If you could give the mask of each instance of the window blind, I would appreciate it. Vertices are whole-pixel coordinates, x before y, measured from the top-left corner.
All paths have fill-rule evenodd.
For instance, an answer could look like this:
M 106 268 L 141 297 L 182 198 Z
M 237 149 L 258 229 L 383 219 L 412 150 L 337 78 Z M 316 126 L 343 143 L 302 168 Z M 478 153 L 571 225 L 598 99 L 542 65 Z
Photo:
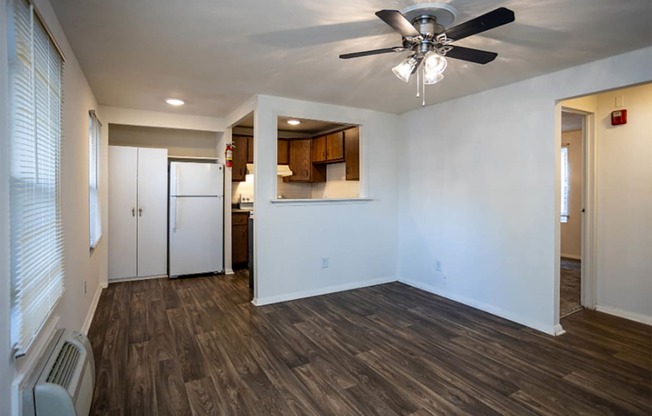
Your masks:
M 88 134 L 89 138 L 89 215 L 90 247 L 94 249 L 102 235 L 98 188 L 99 164 L 100 139 L 101 131 L 101 125 L 94 111 L 89 111 L 89 130 Z
M 60 165 L 63 59 L 33 7 L 24 0 L 12 0 L 10 4 L 9 33 L 9 70 L 10 228 L 11 313 L 11 332 L 12 344 L 18 356 L 24 352 L 47 319 L 63 292 L 64 284 L 63 279 L 64 273 L 60 194 Z
M 568 151 L 568 147 L 562 147 L 561 150 L 561 222 L 564 223 L 568 222 L 569 214 L 569 193 L 570 189 L 569 176 L 569 166 Z

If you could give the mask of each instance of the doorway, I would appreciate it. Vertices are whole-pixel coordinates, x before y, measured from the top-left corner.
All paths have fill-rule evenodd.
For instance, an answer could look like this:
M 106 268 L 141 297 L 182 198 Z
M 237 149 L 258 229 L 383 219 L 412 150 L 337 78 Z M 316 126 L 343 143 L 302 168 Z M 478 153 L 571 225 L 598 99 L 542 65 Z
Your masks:
M 583 159 L 585 144 L 585 115 L 571 109 L 562 109 L 561 174 L 560 240 L 560 303 L 559 307 L 560 319 L 582 310 L 582 249 L 583 223 L 582 219 L 584 208 L 583 200 L 585 177 L 584 163 Z

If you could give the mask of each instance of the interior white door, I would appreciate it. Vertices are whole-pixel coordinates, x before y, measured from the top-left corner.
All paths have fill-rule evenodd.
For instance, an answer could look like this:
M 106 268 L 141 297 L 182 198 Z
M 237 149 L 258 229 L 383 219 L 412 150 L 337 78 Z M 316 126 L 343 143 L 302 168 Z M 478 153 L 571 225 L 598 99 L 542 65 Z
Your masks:
M 137 148 L 116 146 L 109 146 L 109 212 L 108 279 L 115 279 L 137 276 L 137 207 L 136 203 L 137 193 Z
M 167 187 L 168 183 L 167 168 L 167 149 L 138 148 L 138 171 L 137 175 L 138 193 L 137 215 L 138 220 L 137 263 L 137 275 L 141 277 L 167 275 Z
M 169 272 L 170 276 L 174 276 L 221 271 L 224 271 L 223 258 L 223 197 L 172 197 L 170 203 L 170 257 Z

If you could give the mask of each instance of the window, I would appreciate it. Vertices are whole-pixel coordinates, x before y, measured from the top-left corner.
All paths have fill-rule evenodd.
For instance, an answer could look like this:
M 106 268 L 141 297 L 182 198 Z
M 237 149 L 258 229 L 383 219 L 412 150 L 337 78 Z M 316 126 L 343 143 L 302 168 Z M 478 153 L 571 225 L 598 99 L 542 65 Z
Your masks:
M 91 110 L 89 113 L 89 220 L 90 248 L 93 249 L 98 243 L 102 233 L 101 226 L 101 221 L 98 188 L 100 139 L 101 131 L 101 124 L 98 119 L 95 112 Z
M 10 183 L 10 231 L 11 311 L 11 341 L 17 355 L 24 352 L 47 319 L 63 291 L 63 278 L 64 274 L 60 195 L 60 164 L 63 58 L 32 6 L 23 0 L 10 1 L 9 37 L 8 48 L 9 63 Z
M 561 223 L 568 223 L 569 213 L 569 193 L 570 189 L 569 174 L 569 170 L 568 147 L 565 146 L 561 148 Z
M 360 139 L 363 126 L 341 122 L 314 120 L 295 117 L 277 116 L 277 200 L 284 199 L 319 200 L 360 199 L 361 190 L 360 157 Z

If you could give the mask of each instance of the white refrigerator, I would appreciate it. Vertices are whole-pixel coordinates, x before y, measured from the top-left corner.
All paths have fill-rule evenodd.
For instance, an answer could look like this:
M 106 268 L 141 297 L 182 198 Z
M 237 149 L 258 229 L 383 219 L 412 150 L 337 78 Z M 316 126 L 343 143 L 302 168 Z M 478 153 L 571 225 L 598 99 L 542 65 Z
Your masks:
M 224 177 L 224 166 L 216 163 L 182 162 L 170 162 L 169 241 L 169 274 L 171 278 L 187 275 L 224 271 L 223 234 L 224 201 L 223 197 Z

